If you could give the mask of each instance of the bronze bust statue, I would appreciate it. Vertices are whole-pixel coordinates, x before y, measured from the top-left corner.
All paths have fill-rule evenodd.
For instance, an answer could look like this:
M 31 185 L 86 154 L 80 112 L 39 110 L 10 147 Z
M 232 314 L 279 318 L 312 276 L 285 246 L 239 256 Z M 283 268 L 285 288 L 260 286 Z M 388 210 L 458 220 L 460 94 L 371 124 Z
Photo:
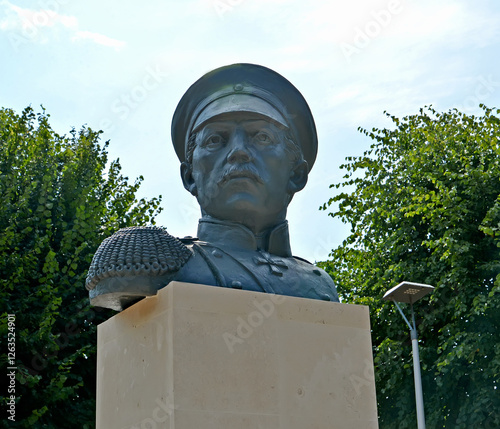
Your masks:
M 199 222 L 197 237 L 175 238 L 158 227 L 125 228 L 103 242 L 94 257 L 87 279 L 92 304 L 120 310 L 145 296 L 153 295 L 172 280 L 338 302 L 335 284 L 324 271 L 291 253 L 286 216 L 287 208 L 295 193 L 303 189 L 317 153 L 317 137 L 313 117 L 306 102 L 298 90 L 282 76 L 268 68 L 251 64 L 235 64 L 219 68 L 203 76 L 190 87 L 179 102 L 172 121 L 172 140 L 181 165 L 181 175 L 184 186 L 199 201 L 202 216 Z

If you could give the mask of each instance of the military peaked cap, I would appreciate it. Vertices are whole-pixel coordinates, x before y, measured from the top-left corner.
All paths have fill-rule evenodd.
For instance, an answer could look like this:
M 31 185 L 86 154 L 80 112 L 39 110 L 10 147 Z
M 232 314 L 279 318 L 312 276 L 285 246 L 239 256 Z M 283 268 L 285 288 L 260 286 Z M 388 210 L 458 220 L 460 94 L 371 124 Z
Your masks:
M 188 89 L 179 102 L 172 119 L 172 139 L 175 150 L 180 161 L 185 161 L 187 143 L 192 132 L 197 130 L 208 120 L 220 114 L 232 112 L 244 112 L 255 113 L 268 118 L 282 126 L 289 129 L 296 142 L 301 148 L 310 171 L 314 163 L 317 152 L 317 137 L 314 119 L 307 103 L 301 93 L 285 78 L 271 69 L 258 65 L 241 63 L 222 67 L 205 74 Z

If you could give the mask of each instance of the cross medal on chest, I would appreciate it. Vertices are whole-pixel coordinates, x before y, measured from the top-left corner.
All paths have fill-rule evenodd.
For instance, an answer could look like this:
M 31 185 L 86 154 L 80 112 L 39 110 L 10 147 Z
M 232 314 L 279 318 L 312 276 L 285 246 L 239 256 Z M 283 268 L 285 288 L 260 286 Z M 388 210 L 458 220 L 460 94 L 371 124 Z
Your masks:
M 259 251 L 261 256 L 257 256 L 252 259 L 258 265 L 268 265 L 272 274 L 279 276 L 283 276 L 283 271 L 279 268 L 288 269 L 288 267 L 283 260 L 277 258 L 273 258 L 268 252 L 263 251 Z

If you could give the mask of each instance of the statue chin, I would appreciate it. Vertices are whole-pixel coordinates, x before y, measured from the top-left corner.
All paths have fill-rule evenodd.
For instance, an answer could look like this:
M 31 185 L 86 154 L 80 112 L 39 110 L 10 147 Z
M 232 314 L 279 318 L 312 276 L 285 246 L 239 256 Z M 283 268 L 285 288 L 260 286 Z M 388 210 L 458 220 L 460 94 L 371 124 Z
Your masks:
M 257 232 L 274 226 L 285 220 L 288 205 L 291 199 L 289 195 L 284 192 L 273 195 L 260 195 L 247 189 L 229 190 L 224 188 L 217 196 L 217 198 L 203 198 L 203 195 L 198 195 L 198 201 L 200 205 L 202 214 L 218 219 L 225 220 L 242 224 Z

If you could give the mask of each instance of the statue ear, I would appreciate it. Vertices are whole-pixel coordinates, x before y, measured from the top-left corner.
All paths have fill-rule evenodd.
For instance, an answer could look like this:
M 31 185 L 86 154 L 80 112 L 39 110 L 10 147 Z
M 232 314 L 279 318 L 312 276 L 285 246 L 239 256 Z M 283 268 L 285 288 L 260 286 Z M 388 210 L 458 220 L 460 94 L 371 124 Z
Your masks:
M 301 160 L 296 163 L 290 174 L 288 189 L 289 193 L 293 195 L 295 193 L 303 189 L 307 183 L 308 177 L 308 166 L 307 161 Z
M 193 196 L 197 196 L 197 189 L 192 172 L 192 168 L 191 164 L 186 162 L 182 162 L 181 165 L 181 176 L 185 189 L 189 191 Z

